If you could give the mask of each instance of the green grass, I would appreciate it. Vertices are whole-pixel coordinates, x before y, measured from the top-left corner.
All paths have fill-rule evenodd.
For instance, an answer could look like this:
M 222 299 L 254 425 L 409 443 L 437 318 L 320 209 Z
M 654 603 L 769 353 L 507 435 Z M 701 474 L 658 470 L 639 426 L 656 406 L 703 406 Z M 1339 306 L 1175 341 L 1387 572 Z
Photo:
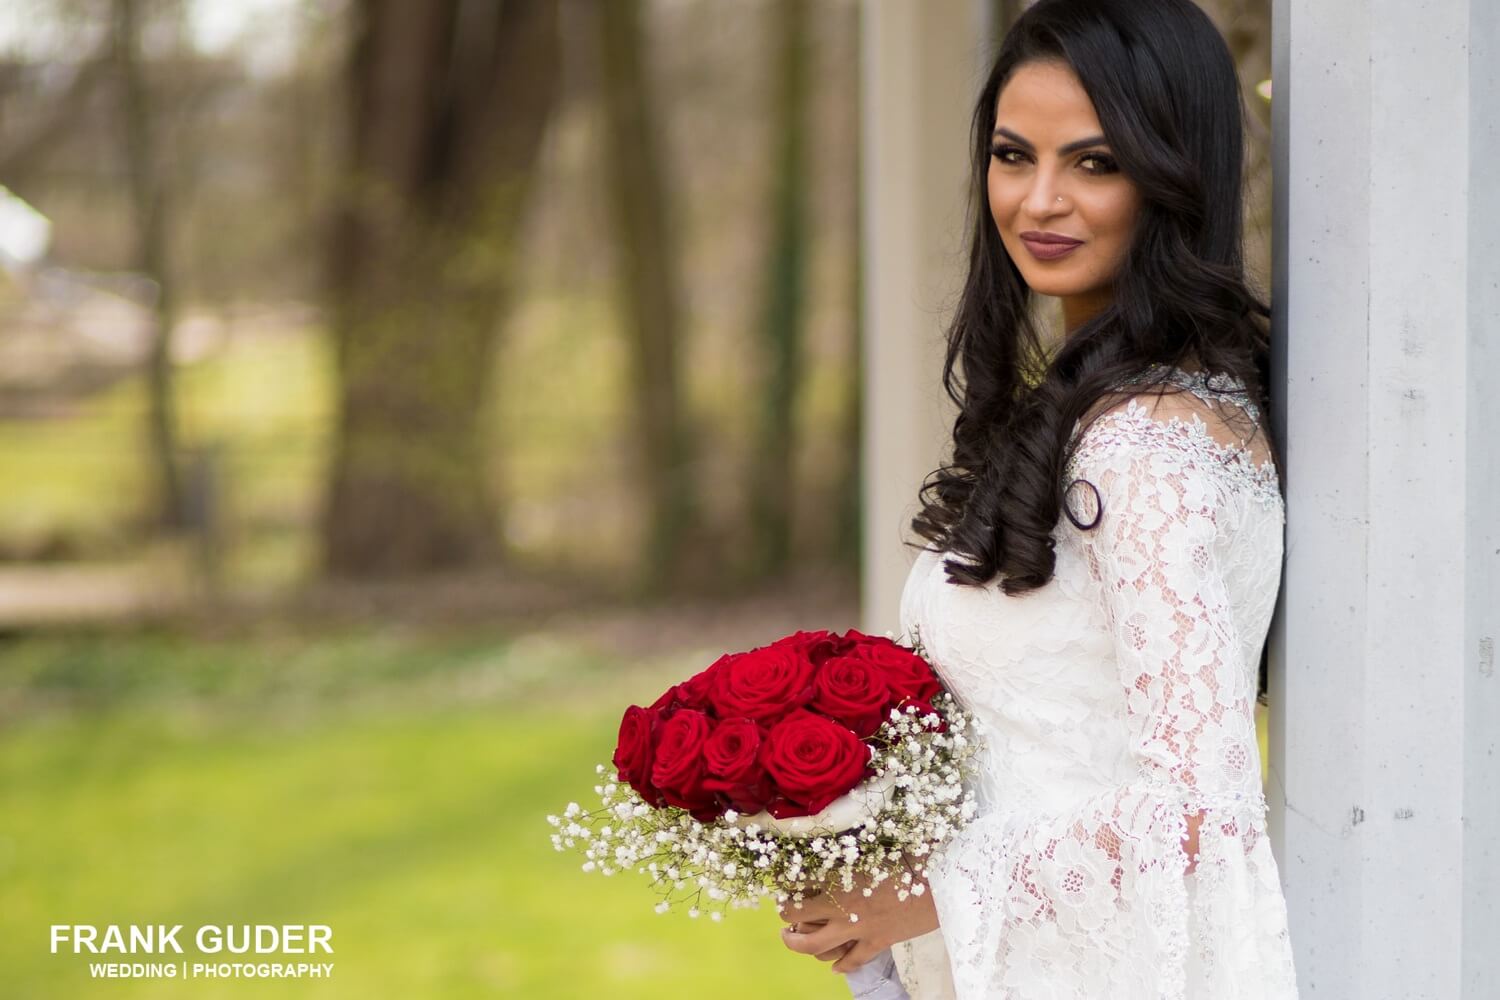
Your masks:
M 332 400 L 332 361 L 326 340 L 309 330 L 234 340 L 215 356 L 177 369 L 175 387 L 180 443 L 185 451 L 216 449 L 231 543 L 246 565 L 230 567 L 251 579 L 295 580 L 305 568 L 311 550 L 284 542 L 284 526 L 305 524 L 315 511 L 326 457 Z M 91 558 L 127 547 L 149 502 L 150 486 L 145 448 L 146 393 L 142 376 L 132 376 L 73 405 L 67 414 L 46 420 L 0 420 L 0 541 L 24 549 L 42 539 L 59 538 Z
M 270 997 L 739 997 L 836 998 L 846 994 L 825 967 L 782 949 L 773 912 L 732 912 L 723 924 L 655 913 L 644 876 L 584 874 L 575 855 L 554 852 L 544 816 L 591 794 L 593 766 L 606 758 L 621 704 L 650 697 L 694 666 L 692 653 L 634 665 L 554 635 L 368 628 L 309 634 L 266 627 L 254 634 L 208 637 L 152 632 L 13 639 L 0 646 L 0 992 L 5 998 Z M 90 980 L 87 957 L 47 952 L 50 924 L 183 924 L 188 947 L 194 928 L 208 924 L 328 924 L 335 931 L 332 981 Z
M 0 493 L 0 518 L 6 540 L 20 540 L 53 533 L 64 534 L 94 546 L 119 533 L 121 523 L 136 515 L 143 486 L 143 469 L 139 460 L 141 427 L 132 416 L 140 412 L 144 398 L 139 381 L 133 380 L 96 396 L 65 419 L 42 421 L 0 421 L 0 479 L 6 486 Z
M 643 876 L 583 874 L 574 856 L 553 851 L 544 815 L 587 793 L 612 740 L 616 706 L 658 682 L 614 663 L 556 648 L 538 671 L 539 645 L 494 637 L 353 633 L 317 642 L 284 637 L 195 641 L 163 635 L 29 640 L 7 648 L 2 705 L 25 708 L 0 734 L 0 996 L 24 998 L 245 997 L 839 997 L 843 987 L 823 966 L 781 948 L 774 912 L 735 912 L 721 924 L 656 913 Z M 89 980 L 86 957 L 48 954 L 48 927 L 54 923 L 182 924 L 192 963 L 191 930 L 203 924 L 322 923 L 333 927 L 335 975 L 331 981 Z
M 321 500 L 333 433 L 336 376 L 331 341 L 322 327 L 311 326 L 233 335 L 204 359 L 174 369 L 174 393 L 180 445 L 188 453 L 215 451 L 230 554 L 230 582 L 272 587 L 306 577 L 315 555 L 312 533 Z M 566 547 L 575 534 L 572 519 L 556 515 L 559 498 L 590 494 L 623 475 L 624 433 L 617 415 L 623 401 L 625 357 L 604 305 L 591 299 L 539 299 L 527 302 L 495 357 L 495 395 L 485 417 L 493 447 L 489 474 L 497 490 L 529 516 L 511 544 L 526 552 Z M 26 551 L 54 548 L 92 558 L 128 551 L 151 497 L 145 440 L 147 398 L 143 377 L 137 373 L 70 405 L 66 412 L 44 419 L 0 419 L 0 549 Z M 619 563 L 629 555 L 610 534 L 578 543 L 591 560 L 607 555 Z

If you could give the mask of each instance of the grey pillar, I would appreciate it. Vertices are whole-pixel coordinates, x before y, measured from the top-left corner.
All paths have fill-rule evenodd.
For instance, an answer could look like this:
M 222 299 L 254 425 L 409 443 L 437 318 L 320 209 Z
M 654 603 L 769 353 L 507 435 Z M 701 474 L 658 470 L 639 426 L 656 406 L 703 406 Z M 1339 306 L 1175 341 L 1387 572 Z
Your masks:
M 954 412 L 940 386 L 946 319 L 962 278 L 966 236 L 964 224 L 969 113 L 982 81 L 977 74 L 986 22 L 986 4 L 976 0 L 865 0 L 861 8 L 861 98 L 864 256 L 864 448 L 865 474 L 862 604 L 863 628 L 877 633 L 896 628 L 899 595 L 915 552 L 900 544 L 918 507 L 916 496 L 923 478 L 945 455 Z
M 1500 617 L 1500 474 L 1494 435 L 1500 427 L 1500 363 L 1493 318 L 1500 309 L 1500 196 L 1496 193 L 1499 19 L 1491 0 L 1275 0 L 1274 96 L 1277 419 L 1288 464 L 1287 564 L 1272 646 L 1271 782 L 1274 845 L 1285 885 L 1302 992 L 1309 997 L 1475 1000 L 1500 996 L 1500 928 L 1495 901 L 1500 889 L 1500 687 L 1493 670 Z

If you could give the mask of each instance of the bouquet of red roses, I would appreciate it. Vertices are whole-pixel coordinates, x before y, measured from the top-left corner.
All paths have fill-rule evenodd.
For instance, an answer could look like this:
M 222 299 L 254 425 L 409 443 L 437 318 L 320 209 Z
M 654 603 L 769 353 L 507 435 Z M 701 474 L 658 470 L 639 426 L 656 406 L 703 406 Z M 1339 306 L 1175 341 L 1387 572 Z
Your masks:
M 561 816 L 550 816 L 555 848 L 582 850 L 584 871 L 636 869 L 651 876 L 662 897 L 658 913 L 686 897 L 696 917 L 704 898 L 733 907 L 756 906 L 763 897 L 796 901 L 836 884 L 848 892 L 862 876 L 867 896 L 885 879 L 899 878 L 898 895 L 922 891 L 922 860 L 974 814 L 974 802 L 963 781 L 973 751 L 972 720 L 943 689 L 919 648 L 850 630 L 842 634 L 799 631 L 760 648 L 724 655 L 703 671 L 667 690 L 648 707 L 630 706 L 623 715 L 611 771 L 599 765 L 601 807 L 587 811 L 572 802 Z M 723 905 L 711 909 L 713 920 L 722 918 Z

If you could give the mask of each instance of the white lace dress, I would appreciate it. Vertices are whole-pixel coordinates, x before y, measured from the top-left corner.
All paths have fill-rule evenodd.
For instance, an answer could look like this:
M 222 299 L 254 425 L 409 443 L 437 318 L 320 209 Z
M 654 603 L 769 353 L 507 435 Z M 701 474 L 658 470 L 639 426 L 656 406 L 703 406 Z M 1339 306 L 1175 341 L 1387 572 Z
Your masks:
M 898 967 L 913 999 L 1279 1000 L 1297 995 L 1284 900 L 1264 824 L 1265 804 L 1254 720 L 1258 666 L 1280 581 L 1284 512 L 1273 464 L 1259 463 L 1214 414 L 1229 405 L 1259 425 L 1259 416 L 1238 382 L 1168 369 L 1169 379 L 1190 394 L 1135 397 L 1113 407 L 1089 427 L 1068 462 L 1065 482 L 1086 479 L 1099 493 L 1075 483 L 1068 506 L 1088 532 L 1063 515 L 1056 530 L 1056 576 L 1039 590 L 1009 598 L 994 581 L 982 589 L 947 584 L 942 555 L 928 547 L 917 556 L 900 599 L 901 633 L 919 636 L 945 683 L 987 729 L 979 777 L 980 816 L 935 858 L 929 873 L 941 931 L 896 948 Z M 1196 873 L 1186 874 L 1186 815 L 1202 810 Z

